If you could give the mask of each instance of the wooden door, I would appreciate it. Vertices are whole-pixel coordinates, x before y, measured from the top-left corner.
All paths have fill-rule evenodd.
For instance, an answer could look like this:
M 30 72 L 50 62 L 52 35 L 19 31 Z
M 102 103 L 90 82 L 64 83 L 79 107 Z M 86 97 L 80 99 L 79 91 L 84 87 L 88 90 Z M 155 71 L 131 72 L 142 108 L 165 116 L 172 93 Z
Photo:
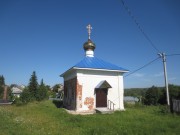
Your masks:
M 98 88 L 100 89 L 96 89 L 96 107 L 107 107 L 107 89 L 105 88 L 106 89 L 102 88 Z

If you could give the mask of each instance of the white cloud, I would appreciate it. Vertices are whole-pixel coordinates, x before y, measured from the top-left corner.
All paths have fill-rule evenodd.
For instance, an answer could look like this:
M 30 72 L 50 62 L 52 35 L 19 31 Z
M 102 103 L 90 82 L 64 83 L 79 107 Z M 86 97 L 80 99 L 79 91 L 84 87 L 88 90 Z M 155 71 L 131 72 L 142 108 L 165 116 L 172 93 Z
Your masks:
M 138 77 L 144 77 L 144 74 L 140 73 L 136 73 L 134 74 L 133 75 L 133 76 Z
M 170 81 L 172 81 L 178 79 L 176 77 L 172 77 L 167 79 Z
M 161 77 L 165 74 L 163 72 L 159 72 L 159 73 L 152 75 L 155 77 Z

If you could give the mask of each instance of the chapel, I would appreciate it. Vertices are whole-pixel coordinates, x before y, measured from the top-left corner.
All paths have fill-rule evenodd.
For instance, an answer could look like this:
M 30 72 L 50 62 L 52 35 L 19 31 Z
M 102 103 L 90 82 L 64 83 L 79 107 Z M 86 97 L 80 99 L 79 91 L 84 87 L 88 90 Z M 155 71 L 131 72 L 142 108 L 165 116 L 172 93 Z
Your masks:
M 92 41 L 90 37 L 92 28 L 90 24 L 87 26 L 88 34 L 88 40 L 83 44 L 84 52 L 85 50 L 85 55 L 83 59 L 62 74 L 61 75 L 64 79 L 64 96 L 63 103 L 65 108 L 69 110 L 72 110 L 78 112 L 94 112 L 96 109 L 101 108 L 105 108 L 111 110 L 124 110 L 123 95 L 124 94 L 123 75 L 125 73 L 129 71 L 125 69 L 116 65 L 112 64 L 94 56 L 94 52 L 96 48 L 96 44 Z

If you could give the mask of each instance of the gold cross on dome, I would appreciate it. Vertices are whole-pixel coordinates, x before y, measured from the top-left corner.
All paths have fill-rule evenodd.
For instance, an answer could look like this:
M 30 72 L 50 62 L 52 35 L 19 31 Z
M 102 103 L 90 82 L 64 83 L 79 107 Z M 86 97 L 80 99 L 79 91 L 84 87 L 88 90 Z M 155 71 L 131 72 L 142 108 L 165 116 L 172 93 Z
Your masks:
M 90 24 L 85 28 L 87 28 L 88 34 L 88 39 L 90 39 L 91 32 L 92 28 Z

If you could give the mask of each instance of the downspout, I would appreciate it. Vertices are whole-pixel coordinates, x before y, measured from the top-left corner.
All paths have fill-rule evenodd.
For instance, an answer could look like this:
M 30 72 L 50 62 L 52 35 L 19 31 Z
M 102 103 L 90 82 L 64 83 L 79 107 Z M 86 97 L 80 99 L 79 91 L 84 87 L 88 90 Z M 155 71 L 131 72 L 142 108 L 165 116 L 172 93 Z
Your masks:
M 119 105 L 119 111 L 120 109 L 120 96 L 119 83 L 119 72 L 118 74 L 118 93 Z

